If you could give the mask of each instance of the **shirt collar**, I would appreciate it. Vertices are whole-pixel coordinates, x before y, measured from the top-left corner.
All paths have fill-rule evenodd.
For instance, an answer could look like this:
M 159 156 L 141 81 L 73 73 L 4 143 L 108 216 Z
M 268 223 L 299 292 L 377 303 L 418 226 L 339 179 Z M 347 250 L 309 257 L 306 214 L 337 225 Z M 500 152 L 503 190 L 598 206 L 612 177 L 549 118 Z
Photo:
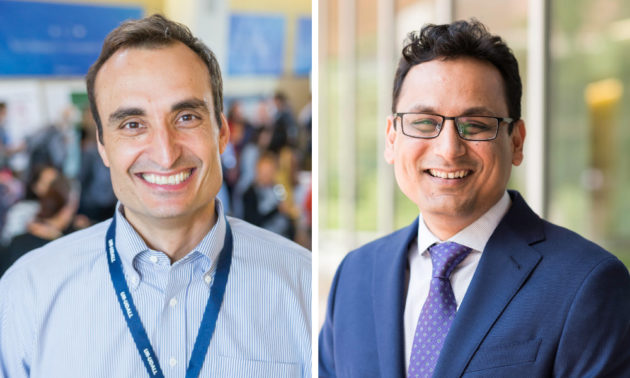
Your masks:
M 222 202 L 217 198 L 215 198 L 215 205 L 216 223 L 198 244 L 197 246 L 176 263 L 184 263 L 194 258 L 197 253 L 205 257 L 207 268 L 215 267 L 218 256 L 223 247 L 226 231 L 226 223 Z M 124 208 L 122 203 L 118 202 L 115 213 L 116 221 L 116 247 L 125 265 L 135 267 L 134 261 L 140 254 L 151 250 L 146 243 L 124 216 Z
M 494 205 L 490 209 L 474 222 L 447 240 L 469 247 L 478 252 L 482 252 L 490 237 L 498 225 L 500 221 L 509 209 L 511 202 L 509 195 L 506 191 L 499 201 Z M 443 242 L 429 230 L 425 223 L 420 213 L 418 232 L 418 250 L 421 254 L 427 251 L 432 244 Z

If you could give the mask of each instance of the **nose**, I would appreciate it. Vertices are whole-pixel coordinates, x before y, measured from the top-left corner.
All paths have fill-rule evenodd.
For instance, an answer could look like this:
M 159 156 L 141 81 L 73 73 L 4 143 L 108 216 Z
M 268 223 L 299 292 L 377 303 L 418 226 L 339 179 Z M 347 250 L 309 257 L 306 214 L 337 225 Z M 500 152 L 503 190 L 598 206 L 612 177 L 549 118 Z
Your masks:
M 166 169 L 171 168 L 181 155 L 182 151 L 180 142 L 179 142 L 176 130 L 166 124 L 161 124 L 156 129 L 155 127 L 151 145 L 152 160 L 162 168 Z
M 434 139 L 434 151 L 439 155 L 448 160 L 461 156 L 465 153 L 466 150 L 465 141 L 459 137 L 454 119 L 447 119 L 444 124 L 441 132 L 438 137 Z

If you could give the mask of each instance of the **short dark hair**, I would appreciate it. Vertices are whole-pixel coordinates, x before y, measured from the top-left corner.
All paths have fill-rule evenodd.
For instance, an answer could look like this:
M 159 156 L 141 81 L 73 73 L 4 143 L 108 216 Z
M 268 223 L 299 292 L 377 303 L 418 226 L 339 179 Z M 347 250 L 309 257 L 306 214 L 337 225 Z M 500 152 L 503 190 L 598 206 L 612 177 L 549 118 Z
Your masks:
M 96 103 L 95 82 L 98 72 L 104 63 L 117 51 L 124 48 L 158 48 L 168 46 L 178 42 L 183 43 L 199 56 L 207 66 L 209 72 L 215 116 L 220 128 L 222 124 L 221 115 L 223 108 L 222 79 L 219 64 L 214 54 L 202 41 L 195 37 L 185 25 L 171 21 L 158 13 L 143 19 L 126 21 L 109 33 L 104 42 L 100 56 L 89 69 L 86 79 L 88 97 L 92 113 L 97 126 L 99 141 L 103 144 L 102 125 Z
M 49 188 L 39 199 L 40 209 L 36 217 L 41 220 L 49 219 L 58 214 L 69 201 L 71 186 L 69 181 L 63 174 L 59 173 L 55 179 L 51 183 Z
M 287 97 L 285 93 L 281 91 L 276 91 L 273 98 L 275 98 L 273 99 L 282 103 L 286 103 L 288 101 Z
M 413 66 L 436 59 L 453 59 L 463 57 L 469 57 L 488 62 L 498 69 L 503 79 L 505 94 L 510 119 L 519 120 L 521 116 L 521 107 L 522 85 L 518 67 L 518 63 L 511 50 L 501 37 L 490 34 L 485 26 L 474 18 L 469 21 L 457 21 L 450 24 L 436 25 L 432 24 L 426 25 L 419 31 L 409 33 L 405 45 L 402 50 L 402 56 L 399 62 L 394 81 L 393 91 L 392 112 L 396 112 L 396 107 L 404 80 L 409 71 Z M 509 129 L 511 133 L 513 124 L 511 124 Z

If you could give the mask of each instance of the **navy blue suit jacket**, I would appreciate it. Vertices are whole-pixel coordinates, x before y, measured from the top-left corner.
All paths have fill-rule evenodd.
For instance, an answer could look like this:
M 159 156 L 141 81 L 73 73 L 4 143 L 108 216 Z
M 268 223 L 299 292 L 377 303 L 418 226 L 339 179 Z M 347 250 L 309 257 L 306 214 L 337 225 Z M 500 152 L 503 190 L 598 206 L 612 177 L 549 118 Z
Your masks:
M 488 241 L 476 271 L 447 336 L 434 373 L 434 377 L 593 377 L 597 376 L 630 377 L 630 279 L 627 268 L 615 257 L 595 244 L 570 231 L 540 219 L 527 205 L 517 192 L 510 192 L 513 204 Z M 339 267 L 331 288 L 326 316 L 319 340 L 319 377 L 405 377 L 403 313 L 405 303 L 409 245 L 417 236 L 418 220 L 413 224 L 349 253 Z

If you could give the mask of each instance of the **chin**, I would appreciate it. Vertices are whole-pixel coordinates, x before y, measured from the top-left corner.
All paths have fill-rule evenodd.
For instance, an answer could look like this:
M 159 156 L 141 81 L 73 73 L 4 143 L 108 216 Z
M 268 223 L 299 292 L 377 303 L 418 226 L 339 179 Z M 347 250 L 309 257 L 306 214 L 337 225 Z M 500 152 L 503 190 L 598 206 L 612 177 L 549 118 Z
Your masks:
M 190 211 L 190 205 L 186 204 L 166 204 L 163 202 L 153 202 L 151 203 L 146 203 L 142 205 L 143 211 L 144 214 L 149 217 L 159 219 L 172 218 L 180 216 L 185 214 Z
M 419 206 L 422 212 L 449 217 L 460 217 L 464 216 L 470 212 L 470 203 L 462 199 L 461 196 L 439 196 L 435 197 L 430 197 L 425 199 Z

